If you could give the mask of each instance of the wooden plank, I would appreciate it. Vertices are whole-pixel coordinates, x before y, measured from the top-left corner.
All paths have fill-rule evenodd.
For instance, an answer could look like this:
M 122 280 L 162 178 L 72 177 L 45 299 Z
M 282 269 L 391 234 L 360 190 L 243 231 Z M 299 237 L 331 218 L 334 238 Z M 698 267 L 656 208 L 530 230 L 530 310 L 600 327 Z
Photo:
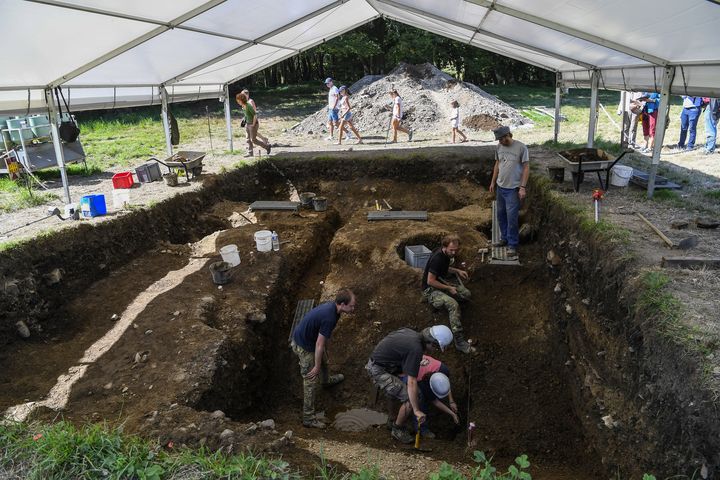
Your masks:
M 250 205 L 250 209 L 254 211 L 257 210 L 296 210 L 300 207 L 300 202 L 282 201 L 255 201 Z
M 293 332 L 296 326 L 304 317 L 309 311 L 313 309 L 314 305 L 314 299 L 304 299 L 299 301 L 296 307 L 294 318 L 291 327 L 288 339 L 288 342 L 291 343 L 292 339 Z
M 427 211 L 386 211 L 374 211 L 368 212 L 368 221 L 395 220 L 410 220 L 427 221 L 428 217 Z
M 662 259 L 661 266 L 665 268 L 699 268 L 720 269 L 720 258 L 718 257 L 705 258 L 701 257 L 663 257 Z
M 636 215 L 652 229 L 667 245 L 668 247 L 673 248 L 675 245 L 673 241 L 671 240 L 662 232 L 639 212 L 636 212 Z

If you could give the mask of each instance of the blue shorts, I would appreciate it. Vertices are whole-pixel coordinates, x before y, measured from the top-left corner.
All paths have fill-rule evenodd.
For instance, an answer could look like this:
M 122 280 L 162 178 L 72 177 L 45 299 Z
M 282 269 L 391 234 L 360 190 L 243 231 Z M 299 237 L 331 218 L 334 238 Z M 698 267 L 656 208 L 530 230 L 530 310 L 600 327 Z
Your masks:
M 338 109 L 328 109 L 328 120 L 335 122 L 337 122 L 339 119 L 338 113 Z
M 352 117 L 352 112 L 346 112 L 344 116 L 343 115 L 343 120 L 346 121 L 350 121 Z

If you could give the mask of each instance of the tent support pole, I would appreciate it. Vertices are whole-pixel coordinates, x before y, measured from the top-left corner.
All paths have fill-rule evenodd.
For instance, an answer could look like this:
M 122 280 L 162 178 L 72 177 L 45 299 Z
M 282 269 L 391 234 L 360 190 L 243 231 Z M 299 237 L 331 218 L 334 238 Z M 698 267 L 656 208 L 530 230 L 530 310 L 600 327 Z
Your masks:
M 168 158 L 173 155 L 173 149 L 171 137 L 169 117 L 168 114 L 168 98 L 167 91 L 164 85 L 160 87 L 161 101 L 161 105 L 162 119 L 166 142 L 166 146 L 167 154 Z
M 61 139 L 59 134 L 59 130 L 57 117 L 57 113 L 53 97 L 53 92 L 52 88 L 45 88 L 44 93 L 48 111 L 48 115 L 51 127 L 52 137 L 57 164 L 61 174 L 61 178 L 63 186 L 65 204 L 71 204 L 71 199 L 68 179 L 64 157 L 64 153 Z M 23 152 L 27 155 L 27 152 Z
M 664 140 L 664 136 L 670 109 L 669 94 L 675 71 L 675 67 L 665 67 L 661 91 L 661 96 L 658 108 L 658 116 L 656 126 L 656 131 L 653 148 L 651 169 L 649 174 L 647 192 L 647 197 L 652 198 L 654 193 L 656 176 L 660 159 L 660 154 Z
M 231 153 L 234 151 L 233 144 L 233 133 L 231 119 L 231 108 L 229 96 L 229 85 L 225 84 L 223 89 L 224 93 L 224 109 L 226 126 L 228 142 L 228 148 Z
M 562 73 L 557 71 L 556 76 L 555 103 L 555 112 L 554 135 L 554 142 L 557 143 L 558 142 L 560 126 L 561 105 L 562 87 Z
M 597 105 L 598 107 L 598 94 L 599 74 L 597 70 L 593 70 L 591 78 L 591 98 L 588 132 L 587 148 L 594 148 L 594 140 L 598 116 Z

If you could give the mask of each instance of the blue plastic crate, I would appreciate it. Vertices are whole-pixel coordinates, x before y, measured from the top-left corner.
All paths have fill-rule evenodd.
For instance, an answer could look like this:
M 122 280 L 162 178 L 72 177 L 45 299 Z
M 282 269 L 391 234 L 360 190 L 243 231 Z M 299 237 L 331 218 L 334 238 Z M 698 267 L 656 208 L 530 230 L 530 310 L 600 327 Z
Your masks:
M 405 246 L 405 259 L 406 263 L 412 267 L 424 269 L 432 253 L 428 248 L 423 245 L 417 245 L 413 246 Z
M 104 215 L 107 213 L 105 198 L 101 193 L 96 195 L 89 195 L 81 197 L 80 204 L 80 208 L 83 217 L 87 218 Z

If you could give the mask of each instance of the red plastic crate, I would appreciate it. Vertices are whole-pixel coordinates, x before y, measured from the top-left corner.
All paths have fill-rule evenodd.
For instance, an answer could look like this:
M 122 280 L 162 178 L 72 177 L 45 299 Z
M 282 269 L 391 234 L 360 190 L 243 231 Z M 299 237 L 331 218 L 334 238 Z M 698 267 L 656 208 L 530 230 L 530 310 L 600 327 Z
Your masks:
M 127 189 L 132 188 L 134 182 L 133 177 L 131 172 L 120 172 L 113 175 L 112 180 L 113 188 L 118 189 Z

